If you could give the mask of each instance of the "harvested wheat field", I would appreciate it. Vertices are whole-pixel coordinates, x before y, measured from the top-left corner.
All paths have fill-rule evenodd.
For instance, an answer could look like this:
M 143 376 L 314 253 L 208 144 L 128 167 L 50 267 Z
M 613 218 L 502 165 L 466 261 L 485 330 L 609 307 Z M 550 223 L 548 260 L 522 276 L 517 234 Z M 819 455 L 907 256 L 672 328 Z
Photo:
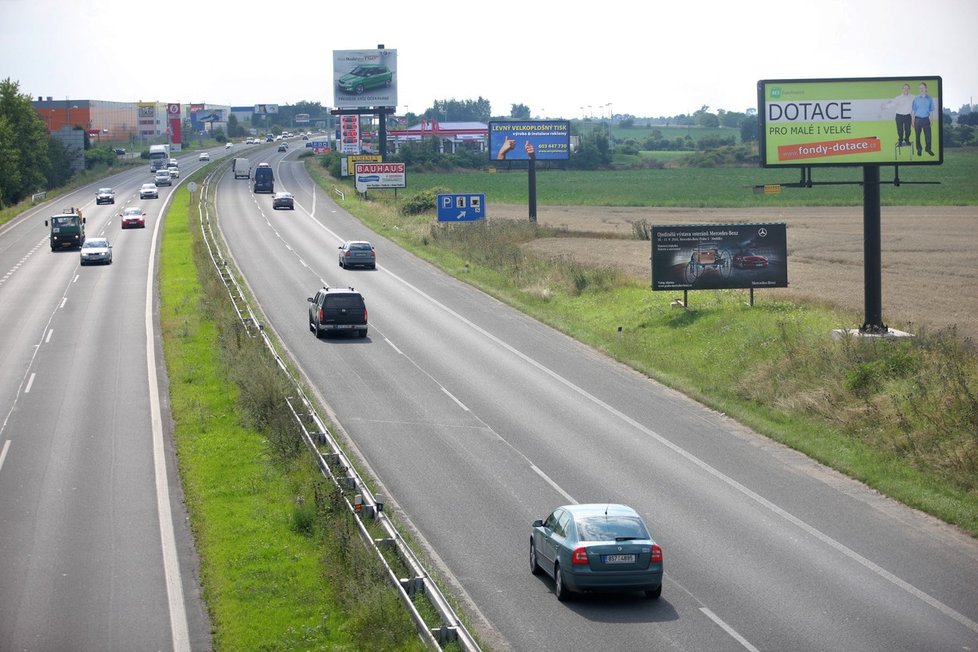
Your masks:
M 799 297 L 831 303 L 856 313 L 852 327 L 861 325 L 864 315 L 862 207 L 810 207 L 731 209 L 699 209 L 562 206 L 538 206 L 537 223 L 584 236 L 539 239 L 526 246 L 532 252 L 548 256 L 565 256 L 587 264 L 596 263 L 607 264 L 607 237 L 622 238 L 614 243 L 619 269 L 650 282 L 650 242 L 635 239 L 633 224 L 644 221 L 650 225 L 721 223 L 784 222 L 787 226 L 789 288 L 756 290 L 755 301 L 762 302 L 768 297 L 786 298 Z M 956 326 L 960 333 L 978 342 L 978 206 L 882 207 L 882 284 L 883 320 L 889 327 L 913 332 L 923 325 L 933 328 Z M 490 219 L 528 219 L 526 205 L 492 205 L 489 211 Z M 695 293 L 689 299 L 695 306 Z

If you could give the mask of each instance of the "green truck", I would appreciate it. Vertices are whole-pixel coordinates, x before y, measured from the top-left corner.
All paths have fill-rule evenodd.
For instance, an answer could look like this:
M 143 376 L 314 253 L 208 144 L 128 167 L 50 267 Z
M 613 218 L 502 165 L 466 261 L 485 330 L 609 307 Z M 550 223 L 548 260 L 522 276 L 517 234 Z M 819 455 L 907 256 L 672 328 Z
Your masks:
M 50 228 L 50 246 L 52 251 L 60 249 L 80 249 L 85 240 L 85 220 L 80 209 L 71 207 L 64 210 L 61 214 L 52 216 L 45 221 L 45 226 Z

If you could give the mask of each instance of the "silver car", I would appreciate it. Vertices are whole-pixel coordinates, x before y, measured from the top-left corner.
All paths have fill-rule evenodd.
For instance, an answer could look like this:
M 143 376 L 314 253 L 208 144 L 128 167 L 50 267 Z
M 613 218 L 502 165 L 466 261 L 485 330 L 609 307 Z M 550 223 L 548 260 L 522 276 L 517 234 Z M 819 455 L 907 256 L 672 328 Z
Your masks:
M 150 198 L 157 199 L 159 198 L 159 192 L 157 187 L 155 183 L 146 183 L 141 186 L 139 194 L 140 199 L 146 199 Z
M 95 264 L 112 264 L 112 246 L 107 238 L 87 238 L 80 250 L 80 265 Z
M 339 246 L 338 264 L 342 268 L 360 266 L 372 269 L 376 269 L 376 252 L 374 246 L 368 241 L 347 241 Z

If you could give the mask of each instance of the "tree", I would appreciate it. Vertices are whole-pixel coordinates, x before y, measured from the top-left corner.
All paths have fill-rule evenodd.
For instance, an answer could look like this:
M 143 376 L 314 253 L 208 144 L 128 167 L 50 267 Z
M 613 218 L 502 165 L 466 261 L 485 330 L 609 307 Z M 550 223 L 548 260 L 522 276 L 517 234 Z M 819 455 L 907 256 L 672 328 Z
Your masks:
M 433 106 L 425 111 L 422 115 L 425 119 L 447 122 L 460 122 L 471 121 L 487 123 L 490 119 L 491 113 L 491 106 L 488 100 L 479 96 L 478 100 L 467 100 L 463 101 L 451 100 L 434 101 Z
M 19 84 L 7 78 L 0 83 L 0 120 L 5 126 L 0 133 L 0 156 L 15 162 L 17 173 L 8 176 L 6 161 L 2 165 L 0 176 L 0 204 L 16 203 L 45 186 L 47 180 L 45 173 L 48 163 L 48 135 L 43 121 L 32 106 L 30 96 L 19 93 Z
M 742 143 L 746 143 L 756 141 L 758 138 L 758 119 L 756 113 L 746 116 L 740 123 L 740 139 Z
M 512 104 L 511 106 L 510 117 L 516 119 L 529 120 L 531 117 L 531 112 L 528 106 L 524 104 Z

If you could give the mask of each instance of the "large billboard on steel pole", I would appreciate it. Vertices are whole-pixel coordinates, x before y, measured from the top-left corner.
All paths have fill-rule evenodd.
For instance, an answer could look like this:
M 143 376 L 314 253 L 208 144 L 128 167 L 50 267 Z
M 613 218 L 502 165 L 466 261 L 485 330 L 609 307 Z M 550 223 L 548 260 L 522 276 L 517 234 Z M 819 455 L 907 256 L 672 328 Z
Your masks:
M 333 50 L 333 75 L 334 107 L 341 109 L 354 109 L 370 107 L 397 107 L 397 62 L 396 49 L 371 49 L 369 50 Z
M 525 121 L 490 121 L 489 126 L 489 155 L 491 160 L 567 160 L 570 154 L 570 122 L 565 120 L 527 120 Z
M 940 165 L 943 161 L 942 124 L 942 79 L 938 76 L 794 80 L 761 80 L 757 84 L 760 150 L 763 166 L 768 167 L 899 165 Z

